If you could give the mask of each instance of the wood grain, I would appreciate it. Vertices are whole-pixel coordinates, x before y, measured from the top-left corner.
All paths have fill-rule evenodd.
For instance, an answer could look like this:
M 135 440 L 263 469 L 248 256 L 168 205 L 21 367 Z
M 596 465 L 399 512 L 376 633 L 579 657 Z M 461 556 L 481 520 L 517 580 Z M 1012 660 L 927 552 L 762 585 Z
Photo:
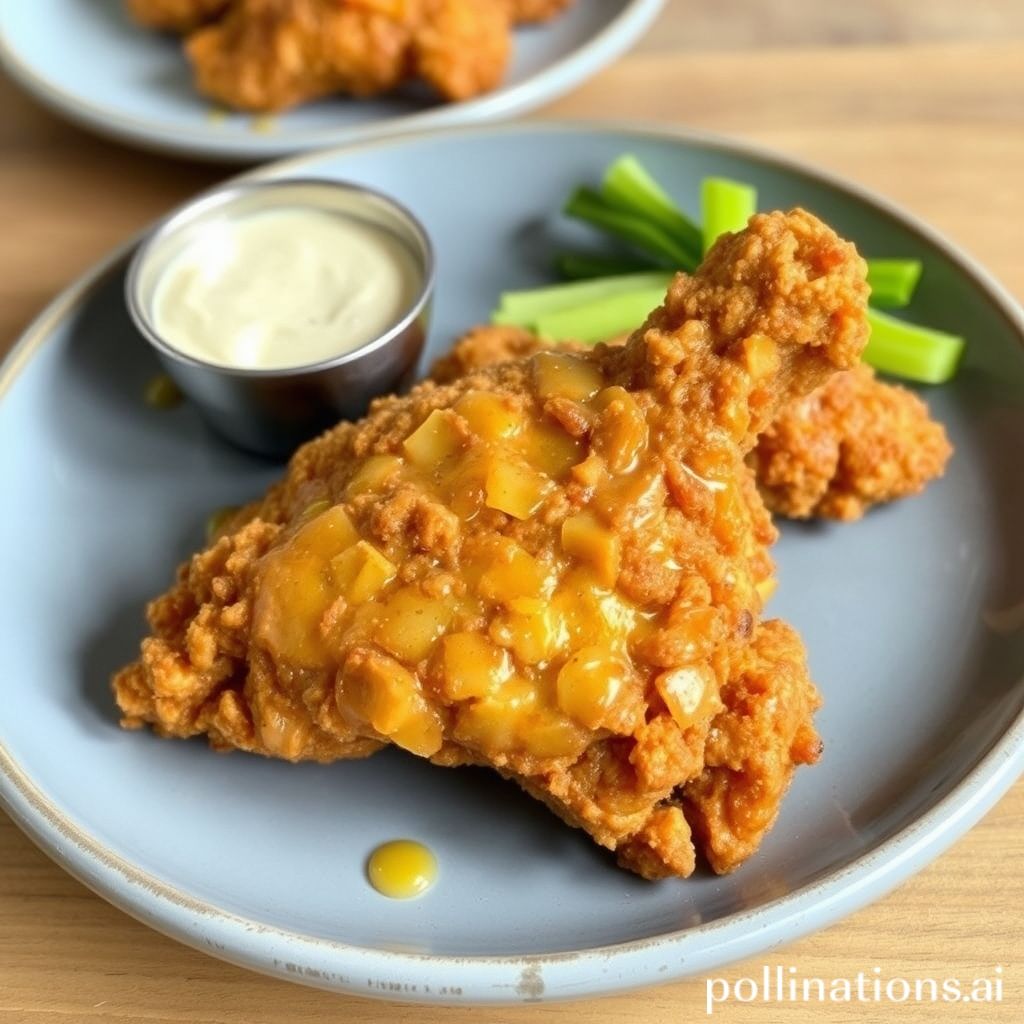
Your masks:
M 771 5 L 739 0 L 671 0 L 659 25 L 635 53 L 541 115 L 652 121 L 700 127 L 753 139 L 828 167 L 898 200 L 971 250 L 1020 297 L 1024 288 L 1024 7 L 1001 0 L 825 4 L 804 0 L 777 0 Z M 0 815 L 0 1022 L 36 1024 L 100 1021 L 230 1024 L 365 1024 L 397 1020 L 464 1024 L 574 1020 L 591 1024 L 660 1024 L 704 1016 L 703 980 L 577 1005 L 488 1010 L 405 1008 L 314 992 L 254 975 L 179 946 L 116 911 L 56 868 Z M 974 977 L 1004 966 L 1004 1002 L 961 1009 L 942 1006 L 785 1006 L 786 1019 L 796 1024 L 938 1019 L 1004 1022 L 1024 1020 L 1024 784 L 1019 783 L 985 820 L 928 869 L 884 900 L 830 929 L 721 974 L 728 979 L 759 975 L 763 965 L 797 966 L 803 976 L 849 977 L 878 965 L 887 977 Z M 0 350 L 5 348 L 45 301 L 110 248 L 172 204 L 226 174 L 227 170 L 144 155 L 91 137 L 56 120 L 0 80 Z M 732 1003 L 715 1015 L 728 1022 L 771 1021 L 782 1016 L 778 1007 Z

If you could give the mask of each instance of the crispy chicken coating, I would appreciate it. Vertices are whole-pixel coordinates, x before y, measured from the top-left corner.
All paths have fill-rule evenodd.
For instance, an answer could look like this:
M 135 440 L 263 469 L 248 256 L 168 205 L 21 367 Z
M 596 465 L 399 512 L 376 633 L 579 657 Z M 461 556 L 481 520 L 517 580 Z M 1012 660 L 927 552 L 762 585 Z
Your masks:
M 843 520 L 858 520 L 870 506 L 920 493 L 929 481 L 941 476 L 953 451 L 942 425 L 930 418 L 926 404 L 912 391 L 877 380 L 871 367 L 865 365 L 836 376 L 822 389 L 785 407 L 760 439 L 751 457 L 766 504 L 777 514 L 800 519 L 815 517 Z
M 166 737 L 207 734 L 212 744 L 295 760 L 358 757 L 391 742 L 442 765 L 484 764 L 512 779 L 647 878 L 689 874 L 695 862 L 690 825 L 714 867 L 725 870 L 751 851 L 773 819 L 794 764 L 813 760 L 819 747 L 810 718 L 816 703 L 796 635 L 782 625 L 758 622 L 772 528 L 743 461 L 779 408 L 856 364 L 866 339 L 864 263 L 851 247 L 808 213 L 757 215 L 745 232 L 722 237 L 694 276 L 677 275 L 664 302 L 623 347 L 600 346 L 583 354 L 538 354 L 377 401 L 364 421 L 343 424 L 297 451 L 282 482 L 180 571 L 175 587 L 152 603 L 141 658 L 116 676 L 113 687 L 127 727 L 149 724 Z
M 467 99 L 494 89 L 502 79 L 509 60 L 511 45 L 509 12 L 503 3 L 491 0 L 428 0 L 426 14 L 413 39 L 413 64 L 416 74 L 436 89 L 443 98 L 455 101 Z
M 919 494 L 929 482 L 941 476 L 953 451 L 942 425 L 931 418 L 924 402 L 913 391 L 878 379 L 871 368 L 863 364 L 853 370 L 835 375 L 816 392 L 784 406 L 760 439 L 748 460 L 767 507 L 775 514 L 795 519 L 818 518 L 856 520 L 871 506 Z M 450 352 L 433 364 L 431 378 L 443 383 L 485 366 L 546 350 L 579 351 L 584 347 L 567 342 L 555 346 L 525 329 L 508 326 L 480 326 L 458 339 Z
M 572 4 L 575 0 L 504 0 L 509 9 L 513 23 L 536 23 L 550 20 L 562 13 Z
M 420 23 L 423 0 L 235 0 L 223 19 L 190 35 L 185 48 L 195 70 L 197 86 L 202 93 L 233 108 L 254 111 L 276 111 L 339 91 L 365 97 L 393 89 L 409 74 L 411 42 Z
M 505 72 L 511 49 L 511 16 L 505 0 L 234 0 L 223 19 L 193 34 L 185 44 L 201 92 L 231 107 L 255 111 L 278 111 L 337 91 L 366 97 L 391 90 L 409 78 L 421 78 L 447 100 L 464 100 L 496 88 Z
M 233 0 L 125 0 L 129 15 L 142 26 L 153 29 L 185 34 L 222 15 Z

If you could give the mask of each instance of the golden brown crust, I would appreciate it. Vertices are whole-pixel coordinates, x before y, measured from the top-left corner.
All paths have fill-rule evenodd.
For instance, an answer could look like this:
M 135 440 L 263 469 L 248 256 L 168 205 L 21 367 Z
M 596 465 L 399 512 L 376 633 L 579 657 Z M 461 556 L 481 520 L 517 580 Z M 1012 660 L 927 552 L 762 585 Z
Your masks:
M 153 29 L 185 34 L 221 16 L 233 0 L 125 0 L 129 15 L 142 26 Z
M 516 23 L 536 23 L 550 20 L 562 13 L 573 4 L 575 0 L 504 0 L 509 8 L 512 19 Z
M 186 42 L 186 52 L 193 65 L 199 91 L 232 108 L 255 111 L 276 111 L 338 91 L 364 97 L 393 89 L 407 76 L 410 61 L 409 52 L 420 17 L 420 0 L 235 0 L 223 19 L 192 34 Z
M 759 439 L 751 458 L 765 500 L 772 512 L 794 518 L 818 517 L 842 520 L 859 519 L 870 506 L 917 494 L 932 480 L 942 475 L 952 450 L 942 425 L 931 419 L 924 401 L 907 389 L 879 381 L 869 367 L 865 366 L 833 377 L 824 388 L 785 407 Z
M 942 425 L 930 417 L 927 406 L 918 395 L 902 387 L 878 379 L 871 368 L 865 365 L 835 375 L 811 394 L 784 406 L 758 440 L 748 460 L 769 511 L 790 518 L 858 519 L 873 505 L 919 494 L 929 482 L 941 476 L 953 450 Z M 521 327 L 481 326 L 469 331 L 431 368 L 431 377 L 439 382 L 450 381 L 485 366 L 546 350 L 580 351 L 585 347 L 571 342 L 552 344 Z
M 808 674 L 803 644 L 793 629 L 777 619 L 761 624 L 752 643 L 740 653 L 721 695 L 725 708 L 713 721 L 704 751 L 705 767 L 699 777 L 684 787 L 682 804 L 710 864 L 719 874 L 733 870 L 755 850 L 776 818 L 796 765 L 815 763 L 823 747 L 813 727 L 813 715 L 821 699 Z
M 509 14 L 504 4 L 474 0 L 429 0 L 426 15 L 413 40 L 413 66 L 416 74 L 434 88 L 445 99 L 455 101 L 463 100 L 493 90 L 504 76 L 511 50 L 511 40 Z
M 232 108 L 268 113 L 337 92 L 363 97 L 389 92 L 411 77 L 423 80 L 445 100 L 461 101 L 496 88 L 505 73 L 511 49 L 513 20 L 547 20 L 567 5 L 559 0 L 518 0 L 510 6 L 510 0 L 229 0 L 129 0 L 138 19 L 181 31 L 200 28 L 187 39 L 186 52 L 193 65 L 200 92 Z
M 130 726 L 150 721 L 162 735 L 210 734 L 211 742 L 290 759 L 364 756 L 388 739 L 444 764 L 485 763 L 507 775 L 648 877 L 691 870 L 693 849 L 675 794 L 711 763 L 704 749 L 737 666 L 751 679 L 751 645 L 761 643 L 759 587 L 770 571 L 766 547 L 774 535 L 742 460 L 780 403 L 818 386 L 835 369 L 853 366 L 866 339 L 864 265 L 852 248 L 804 212 L 756 216 L 746 232 L 719 241 L 696 276 L 678 275 L 661 307 L 623 348 L 600 346 L 562 363 L 541 357 L 489 366 L 442 386 L 428 381 L 405 396 L 379 399 L 360 423 L 343 423 L 297 451 L 282 482 L 180 573 L 177 585 L 149 608 L 153 636 L 144 642 L 141 660 L 117 676 L 114 689 Z M 440 476 L 412 473 L 410 443 L 429 423 L 443 425 L 457 475 L 494 453 L 472 426 L 468 402 L 482 396 L 495 416 L 542 430 L 536 465 L 549 465 L 553 450 L 571 454 L 570 472 L 549 470 L 535 504 L 513 514 Z M 513 666 L 512 697 L 452 696 L 438 656 L 452 633 L 483 644 Z M 546 598 L 482 598 L 480 570 L 506 564 L 497 551 L 545 568 Z M 574 686 L 590 686 L 589 669 L 572 670 L 573 657 L 599 643 L 621 671 L 608 703 L 570 711 L 577 690 L 560 691 L 567 672 Z M 358 545 L 388 569 L 376 583 L 382 599 L 356 605 L 352 590 L 318 595 Z M 544 375 L 572 372 L 572 387 L 594 378 L 593 401 L 577 399 L 585 428 L 578 438 L 565 425 L 573 419 L 540 388 Z M 810 703 L 787 701 L 765 712 L 775 732 L 808 733 Z M 556 615 L 549 654 L 538 648 L 533 625 Z M 571 518 L 581 531 L 580 549 L 596 568 L 585 570 L 565 532 Z M 415 614 L 400 619 L 417 635 L 389 632 L 390 615 L 411 603 Z M 323 555 L 322 538 L 340 530 L 360 538 Z M 795 633 L 779 653 L 787 667 L 797 663 Z M 609 578 L 595 576 L 608 549 L 618 553 Z

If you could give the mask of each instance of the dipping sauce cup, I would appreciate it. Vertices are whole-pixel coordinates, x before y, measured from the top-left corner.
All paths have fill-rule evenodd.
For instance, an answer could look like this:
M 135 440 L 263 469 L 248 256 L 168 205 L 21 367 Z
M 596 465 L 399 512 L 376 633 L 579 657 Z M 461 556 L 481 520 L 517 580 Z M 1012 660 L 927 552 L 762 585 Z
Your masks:
M 391 198 L 360 185 L 313 179 L 238 183 L 210 191 L 172 213 L 140 244 L 129 265 L 125 295 L 132 319 L 169 374 L 215 430 L 242 448 L 274 457 L 287 456 L 301 443 L 342 419 L 361 417 L 373 397 L 398 390 L 410 381 L 426 338 L 434 283 L 434 253 L 424 226 L 406 209 Z

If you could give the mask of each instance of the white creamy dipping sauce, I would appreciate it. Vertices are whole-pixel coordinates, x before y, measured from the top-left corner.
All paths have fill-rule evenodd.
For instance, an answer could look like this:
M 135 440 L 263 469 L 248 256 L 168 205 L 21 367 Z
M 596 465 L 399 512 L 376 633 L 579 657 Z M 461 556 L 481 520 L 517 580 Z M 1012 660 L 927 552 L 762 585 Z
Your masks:
M 384 333 L 409 311 L 423 283 L 422 272 L 402 242 L 385 229 L 346 215 L 297 206 L 244 215 L 217 223 L 202 231 L 169 261 L 156 286 L 153 299 L 153 323 L 167 344 L 186 355 L 209 363 L 245 369 L 280 369 L 316 363 L 354 350 Z

